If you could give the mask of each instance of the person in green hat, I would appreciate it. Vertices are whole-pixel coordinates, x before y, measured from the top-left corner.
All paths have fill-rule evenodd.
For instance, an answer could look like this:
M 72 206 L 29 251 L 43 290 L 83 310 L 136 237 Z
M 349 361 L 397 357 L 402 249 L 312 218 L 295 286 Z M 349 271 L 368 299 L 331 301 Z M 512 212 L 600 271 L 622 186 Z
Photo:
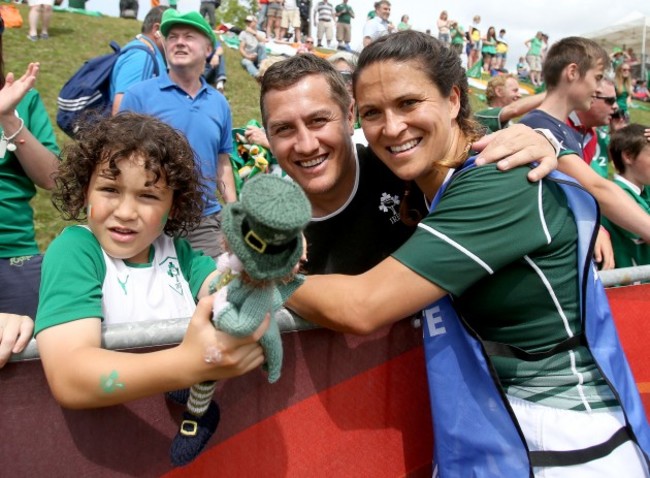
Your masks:
M 185 134 L 193 149 L 204 181 L 204 204 L 203 217 L 199 227 L 187 236 L 193 247 L 216 259 L 222 251 L 220 243 L 221 229 L 220 220 L 221 204 L 217 197 L 217 191 L 226 203 L 236 200 L 236 191 L 229 156 L 232 151 L 232 129 L 231 110 L 225 97 L 208 84 L 202 77 L 207 57 L 211 54 L 217 39 L 215 33 L 205 19 L 196 11 L 181 13 L 173 9 L 168 9 L 163 14 L 159 33 L 162 37 L 169 71 L 168 75 L 136 83 L 125 92 L 119 111 L 131 111 L 155 116 Z
M 267 313 L 279 310 L 284 302 L 304 280 L 303 276 L 296 274 L 305 254 L 303 231 L 311 219 L 311 205 L 301 187 L 292 181 L 274 175 L 260 174 L 247 181 L 242 189 L 241 201 L 224 206 L 222 226 L 228 250 L 220 256 L 217 262 L 218 277 L 211 283 L 211 290 L 218 290 L 214 303 L 214 315 L 213 322 L 218 329 L 236 337 L 250 336 L 259 326 Z M 219 419 L 219 410 L 212 398 L 217 383 L 209 380 L 192 386 L 181 426 L 172 443 L 171 454 L 172 463 L 177 466 L 185 465 L 197 457 L 216 429 Z M 279 380 L 283 355 L 280 331 L 277 323 L 272 317 L 268 329 L 260 340 L 265 356 L 269 383 Z

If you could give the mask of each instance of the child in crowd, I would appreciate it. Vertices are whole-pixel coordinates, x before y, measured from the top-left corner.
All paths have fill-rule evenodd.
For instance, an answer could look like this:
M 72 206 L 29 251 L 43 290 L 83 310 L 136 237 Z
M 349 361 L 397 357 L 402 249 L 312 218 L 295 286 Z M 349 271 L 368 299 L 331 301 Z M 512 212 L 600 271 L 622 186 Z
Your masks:
M 597 200 L 603 214 L 619 225 L 638 234 L 646 240 L 650 240 L 650 216 L 636 204 L 616 185 L 600 176 L 581 159 L 582 148 L 572 130 L 565 123 L 570 113 L 574 110 L 586 111 L 590 109 L 600 81 L 610 62 L 607 52 L 594 41 L 579 37 L 567 37 L 555 43 L 549 50 L 543 69 L 543 73 L 547 86 L 547 94 L 540 107 L 524 116 L 520 122 L 533 128 L 548 128 L 561 146 L 558 169 L 562 172 L 578 180 Z M 606 233 L 600 232 L 595 252 L 595 262 L 601 262 L 605 249 L 609 249 Z
M 650 185 L 650 143 L 645 135 L 646 128 L 638 124 L 630 124 L 612 134 L 609 146 L 610 157 L 618 173 L 614 175 L 614 182 L 628 194 L 646 213 L 650 215 L 650 191 L 646 186 Z M 603 224 L 610 233 L 617 267 L 629 267 L 650 264 L 650 246 L 638 236 L 610 222 L 607 218 L 603 218 Z
M 99 407 L 117 404 L 162 392 L 185 388 L 195 383 L 240 375 L 261 365 L 264 359 L 262 349 L 256 342 L 264 332 L 264 325 L 251 337 L 237 339 L 216 330 L 211 322 L 212 297 L 208 295 L 209 283 L 216 276 L 214 260 L 191 248 L 186 240 L 178 237 L 199 224 L 202 207 L 202 190 L 192 150 L 184 136 L 156 118 L 130 113 L 100 120 L 83 132 L 79 141 L 68 146 L 57 176 L 53 202 L 66 219 L 86 220 L 86 224 L 68 227 L 50 244 L 44 259 L 35 334 L 45 373 L 54 397 L 64 406 L 71 408 Z M 102 349 L 101 324 L 170 319 L 191 317 L 187 332 L 179 345 L 163 350 L 139 354 Z

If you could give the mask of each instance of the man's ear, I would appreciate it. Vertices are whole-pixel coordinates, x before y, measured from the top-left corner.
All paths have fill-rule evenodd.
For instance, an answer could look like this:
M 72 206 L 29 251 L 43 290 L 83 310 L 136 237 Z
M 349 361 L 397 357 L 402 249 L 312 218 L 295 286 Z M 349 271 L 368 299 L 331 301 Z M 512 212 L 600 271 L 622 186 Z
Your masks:
M 354 125 L 356 121 L 356 118 L 357 114 L 355 105 L 356 105 L 354 98 L 351 102 L 349 110 L 347 113 L 347 123 L 350 135 L 352 136 L 354 133 Z
M 580 74 L 578 66 L 576 63 L 570 63 L 570 64 L 566 66 L 564 70 L 564 74 L 567 80 L 571 82 L 575 81 L 579 79 L 580 79 Z

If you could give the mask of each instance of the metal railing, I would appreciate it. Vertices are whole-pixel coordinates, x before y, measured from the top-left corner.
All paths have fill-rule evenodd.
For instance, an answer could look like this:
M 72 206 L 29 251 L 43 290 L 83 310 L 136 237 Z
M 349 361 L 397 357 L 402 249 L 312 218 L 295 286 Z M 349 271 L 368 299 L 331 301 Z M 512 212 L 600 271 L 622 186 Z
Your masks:
M 117 324 L 102 328 L 102 346 L 108 349 L 120 350 L 171 345 L 179 343 L 183 338 L 190 318 L 178 319 Z M 605 287 L 629 285 L 644 281 L 650 281 L 650 265 L 602 271 L 599 274 Z M 276 316 L 281 332 L 291 332 L 312 329 L 317 327 L 285 309 L 281 309 Z M 11 361 L 33 360 L 39 358 L 36 342 L 32 339 L 29 344 L 23 352 L 12 356 Z

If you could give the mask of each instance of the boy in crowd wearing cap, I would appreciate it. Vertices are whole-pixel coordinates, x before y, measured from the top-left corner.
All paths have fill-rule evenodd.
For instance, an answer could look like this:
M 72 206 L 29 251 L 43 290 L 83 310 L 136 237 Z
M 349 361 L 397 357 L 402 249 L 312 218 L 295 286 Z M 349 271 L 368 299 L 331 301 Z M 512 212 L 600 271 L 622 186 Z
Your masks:
M 232 124 L 230 107 L 225 97 L 208 85 L 202 77 L 206 60 L 212 51 L 216 36 L 204 18 L 197 12 L 193 11 L 183 14 L 169 8 L 163 14 L 160 30 L 163 37 L 169 71 L 169 75 L 151 79 L 137 84 L 126 90 L 119 111 L 131 111 L 155 116 L 184 133 L 195 153 L 205 185 L 203 217 L 198 228 L 188 234 L 188 238 L 193 248 L 198 249 L 215 258 L 221 253 L 220 227 L 220 216 L 221 206 L 217 198 L 217 189 L 226 203 L 236 200 L 236 192 L 229 156 L 232 150 Z
M 264 41 L 260 41 L 260 33 L 257 29 L 257 17 L 250 15 L 245 18 L 246 27 L 239 35 L 240 44 L 239 45 L 239 51 L 242 57 L 241 63 L 250 75 L 257 79 L 259 76 L 259 68 L 261 63 L 266 57 L 266 49 Z

